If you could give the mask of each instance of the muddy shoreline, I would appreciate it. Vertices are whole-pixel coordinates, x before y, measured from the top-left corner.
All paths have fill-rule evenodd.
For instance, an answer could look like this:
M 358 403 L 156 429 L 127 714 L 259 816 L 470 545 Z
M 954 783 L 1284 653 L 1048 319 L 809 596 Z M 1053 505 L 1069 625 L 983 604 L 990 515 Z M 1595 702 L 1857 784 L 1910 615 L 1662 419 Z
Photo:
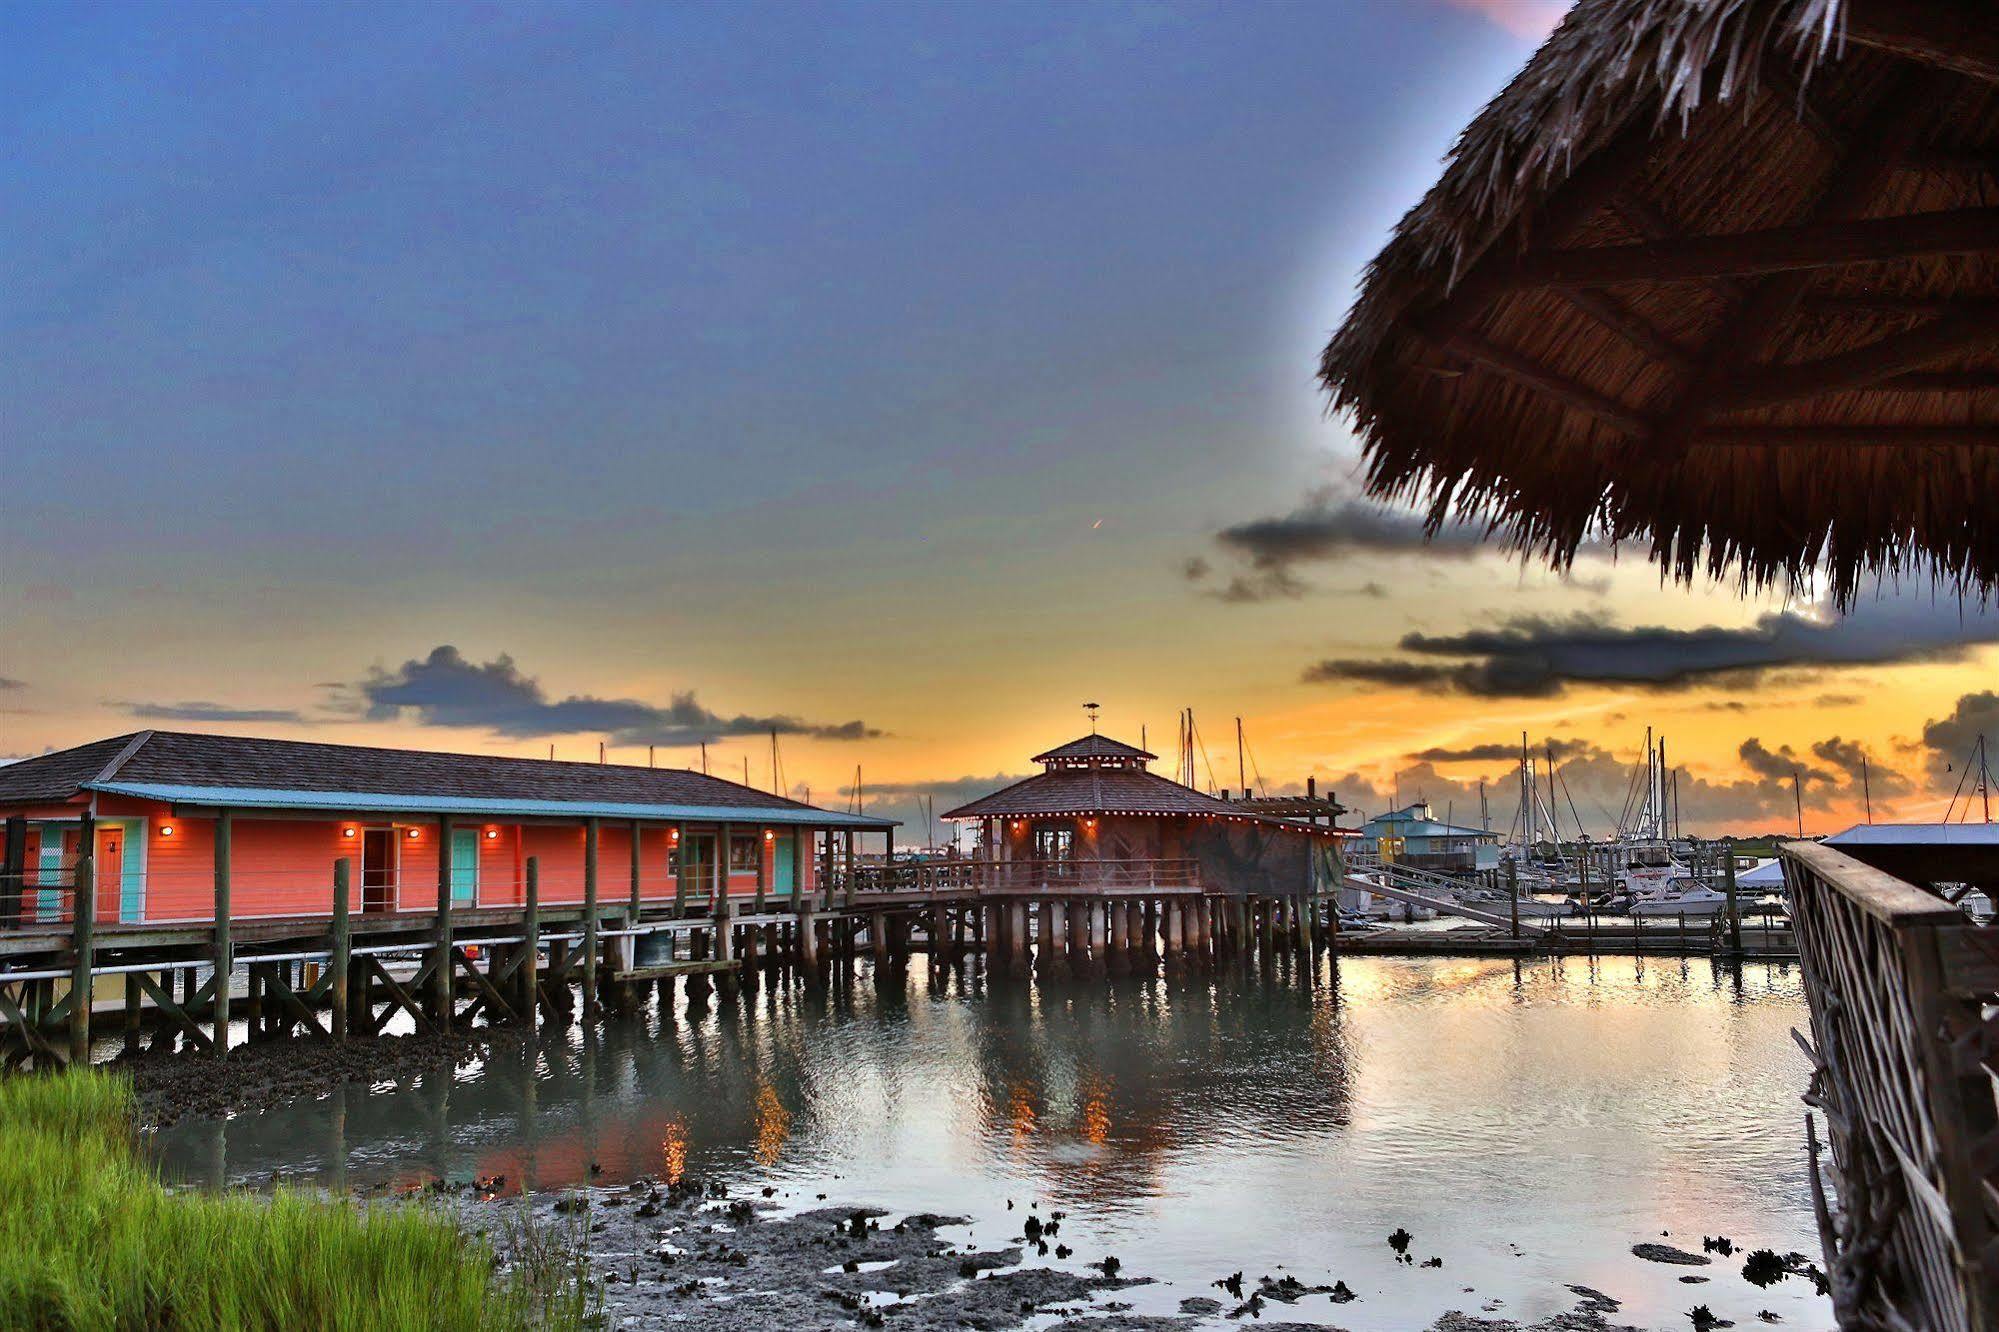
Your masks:
M 165 1129 L 184 1120 L 217 1118 L 331 1094 L 341 1083 L 367 1085 L 458 1067 L 502 1048 L 518 1048 L 531 1039 L 524 1032 L 482 1027 L 459 1033 L 393 1035 L 339 1045 L 326 1040 L 292 1039 L 235 1046 L 224 1061 L 196 1053 L 161 1050 L 120 1057 L 110 1066 L 133 1077 L 142 1128 Z
M 1200 1293 L 1124 1270 L 1113 1254 L 1090 1260 L 1059 1245 L 1060 1213 L 1020 1212 L 1019 1233 L 996 1247 L 972 1242 L 970 1218 L 923 1213 L 899 1217 L 875 1208 L 815 1204 L 797 1212 L 766 1196 L 735 1197 L 720 1183 L 637 1181 L 624 1187 L 581 1189 L 527 1199 L 498 1192 L 505 1180 L 448 1193 L 465 1226 L 492 1239 L 505 1262 L 527 1261 L 521 1246 L 555 1237 L 582 1254 L 601 1291 L 605 1326 L 713 1332 L 884 1327 L 930 1332 L 964 1328 L 992 1332 L 1029 1326 L 1061 1332 L 1195 1332 L 1202 1328 L 1339 1329 L 1338 1306 L 1359 1298 L 1331 1279 L 1314 1286 L 1291 1276 L 1226 1277 Z M 1533 1324 L 1454 1310 L 1430 1324 L 1427 1332 L 1642 1332 L 1612 1319 L 1619 1302 L 1586 1287 L 1572 1285 L 1573 1309 Z M 1038 1262 L 1051 1248 L 1073 1261 L 1059 1268 Z

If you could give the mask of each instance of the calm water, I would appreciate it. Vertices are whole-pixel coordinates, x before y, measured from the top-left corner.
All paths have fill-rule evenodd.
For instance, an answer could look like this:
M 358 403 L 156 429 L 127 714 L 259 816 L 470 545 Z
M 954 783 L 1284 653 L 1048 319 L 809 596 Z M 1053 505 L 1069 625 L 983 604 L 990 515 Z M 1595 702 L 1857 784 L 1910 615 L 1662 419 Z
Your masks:
M 594 1161 L 608 1184 L 640 1174 L 723 1173 L 739 1191 L 773 1184 L 790 1205 L 831 1201 L 972 1215 L 974 1240 L 996 1246 L 1015 1234 L 1028 1199 L 1069 1213 L 1061 1231 L 1079 1263 L 1114 1252 L 1131 1273 L 1168 1282 L 1127 1295 L 1142 1311 L 1167 1311 L 1234 1270 L 1346 1281 L 1363 1299 L 1337 1308 L 1316 1297 L 1270 1316 L 1334 1322 L 1353 1330 L 1419 1327 L 1451 1308 L 1529 1320 L 1571 1308 L 1570 1282 L 1625 1300 L 1624 1320 L 1678 1328 L 1699 1302 L 1747 1327 L 1767 1308 L 1791 1327 L 1829 1328 L 1830 1309 L 1797 1279 L 1760 1292 L 1739 1279 L 1740 1258 L 1703 1269 L 1668 1268 L 1632 1258 L 1630 1245 L 1662 1234 L 1698 1251 L 1702 1233 L 1817 1256 L 1802 1149 L 1803 1060 L 1787 1033 L 1806 1021 L 1796 968 L 1656 958 L 1545 962 L 1350 958 L 1307 977 L 1237 978 L 1194 989 L 1160 983 L 1036 991 L 911 973 L 906 985 L 879 993 L 866 970 L 824 998 L 768 989 L 696 1020 L 647 1018 L 549 1042 L 537 1054 L 212 1122 L 183 1124 L 159 1140 L 168 1171 L 189 1180 L 263 1184 L 275 1173 L 341 1184 L 498 1174 L 545 1189 L 585 1180 Z M 1414 1255 L 1443 1258 L 1441 1270 L 1396 1265 L 1384 1237 L 1401 1225 L 1415 1234 Z

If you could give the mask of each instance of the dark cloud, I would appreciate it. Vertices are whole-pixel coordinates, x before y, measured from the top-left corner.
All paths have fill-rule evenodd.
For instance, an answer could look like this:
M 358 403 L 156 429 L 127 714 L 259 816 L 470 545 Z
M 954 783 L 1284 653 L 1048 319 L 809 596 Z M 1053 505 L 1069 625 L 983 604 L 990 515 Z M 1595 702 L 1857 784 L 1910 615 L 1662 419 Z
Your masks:
M 1773 752 L 1756 737 L 1750 737 L 1739 745 L 1738 755 L 1746 768 L 1766 781 L 1780 783 L 1791 781 L 1795 775 L 1801 783 L 1831 783 L 1832 775 L 1810 765 L 1785 744 Z
M 784 714 L 723 716 L 699 704 L 693 691 L 677 694 L 665 706 L 634 699 L 605 699 L 581 694 L 550 701 L 538 681 L 521 673 L 511 658 L 503 654 L 484 664 L 470 663 L 454 646 L 442 645 L 421 660 L 409 660 L 393 673 L 377 670 L 356 686 L 366 718 L 385 721 L 410 715 L 425 725 L 484 728 L 498 735 L 522 738 L 577 734 L 600 734 L 613 744 L 687 746 L 733 736 L 756 736 L 776 732 L 832 740 L 862 740 L 883 734 L 859 721 L 820 724 Z
M 1853 694 L 1828 693 L 1819 695 L 1813 700 L 1814 706 L 1822 708 L 1831 708 L 1857 705 L 1865 701 L 1861 695 Z
M 1815 742 L 1811 747 L 1812 755 L 1843 773 L 1851 790 L 1865 789 L 1871 797 L 1893 797 L 1907 794 L 1913 789 L 1910 780 L 1900 772 L 1874 755 L 1861 742 L 1834 736 Z
M 1191 556 L 1184 561 L 1182 567 L 1183 578 L 1191 582 L 1196 582 L 1206 578 L 1213 568 L 1208 560 L 1200 556 Z
M 1621 627 L 1602 615 L 1584 614 L 1562 619 L 1516 615 L 1492 627 L 1439 635 L 1411 632 L 1396 645 L 1413 659 L 1329 659 L 1307 667 L 1307 682 L 1363 682 L 1496 697 L 1544 698 L 1561 694 L 1569 685 L 1625 686 L 1653 690 L 1774 683 L 1781 671 L 1794 680 L 1800 669 L 1962 658 L 1975 645 L 1999 642 L 1999 611 L 1964 612 L 1924 600 L 1904 599 L 1867 602 L 1846 617 L 1822 619 L 1791 611 L 1766 613 L 1749 626 L 1682 629 L 1659 626 Z
M 1961 695 L 1948 716 L 1927 721 L 1923 727 L 1921 739 L 1933 780 L 1955 771 L 1961 771 L 1981 735 L 1987 738 L 1988 749 L 1999 742 L 1999 693 L 1991 690 Z
M 21 689 L 26 687 L 25 681 L 8 677 L 0 676 L 0 691 Z
M 948 779 L 895 781 L 877 784 L 862 782 L 862 792 L 867 798 L 882 797 L 936 797 L 939 812 L 1027 779 L 1031 774 L 996 774 L 989 776 L 967 775 Z M 849 785 L 838 788 L 842 797 L 851 797 L 854 788 Z
M 1480 744 L 1457 748 L 1433 747 L 1411 754 L 1410 759 L 1424 762 L 1517 761 L 1521 752 L 1518 743 L 1497 742 Z M 1595 748 L 1585 741 L 1559 738 L 1543 741 L 1529 750 L 1532 757 L 1543 758 L 1551 748 L 1558 762 L 1578 754 L 1592 752 Z
M 1251 604 L 1277 600 L 1293 600 L 1301 598 L 1311 589 L 1282 569 L 1267 569 L 1232 576 L 1220 587 L 1203 589 L 1203 594 L 1228 604 Z
M 1325 659 L 1307 667 L 1301 678 L 1307 683 L 1338 683 L 1353 682 L 1394 687 L 1405 687 L 1434 692 L 1455 691 L 1486 696 L 1536 696 L 1523 688 L 1506 688 L 1497 678 L 1489 678 L 1481 664 L 1446 665 L 1397 659 Z M 1559 686 L 1551 683 L 1537 692 L 1541 697 L 1559 693 Z
M 300 711 L 292 709 L 266 709 L 237 707 L 205 701 L 185 701 L 177 703 L 127 702 L 117 705 L 136 720 L 208 723 L 271 723 L 304 724 L 307 720 Z
M 1260 569 L 1289 569 L 1301 563 L 1325 562 L 1354 554 L 1399 554 L 1419 551 L 1449 558 L 1469 558 L 1492 545 L 1485 529 L 1451 523 L 1430 535 L 1421 516 L 1359 499 L 1320 495 L 1287 514 L 1253 520 L 1221 529 L 1215 539 L 1220 546 Z

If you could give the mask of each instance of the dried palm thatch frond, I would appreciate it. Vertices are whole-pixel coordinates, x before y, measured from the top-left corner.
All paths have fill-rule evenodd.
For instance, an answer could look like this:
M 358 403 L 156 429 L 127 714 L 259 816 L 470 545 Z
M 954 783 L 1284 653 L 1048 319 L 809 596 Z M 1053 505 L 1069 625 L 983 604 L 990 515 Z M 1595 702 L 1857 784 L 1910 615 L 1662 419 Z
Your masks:
M 1999 591 L 1999 9 L 1987 0 L 1581 0 L 1528 65 L 1462 134 L 1440 179 L 1368 268 L 1356 303 L 1321 359 L 1333 408 L 1351 410 L 1366 450 L 1371 493 L 1427 503 L 1431 521 L 1487 520 L 1517 547 L 1565 564 L 1589 534 L 1649 545 L 1658 564 L 1683 580 L 1704 570 L 1758 586 L 1823 576 L 1841 604 L 1870 576 L 1931 576 L 1982 598 Z

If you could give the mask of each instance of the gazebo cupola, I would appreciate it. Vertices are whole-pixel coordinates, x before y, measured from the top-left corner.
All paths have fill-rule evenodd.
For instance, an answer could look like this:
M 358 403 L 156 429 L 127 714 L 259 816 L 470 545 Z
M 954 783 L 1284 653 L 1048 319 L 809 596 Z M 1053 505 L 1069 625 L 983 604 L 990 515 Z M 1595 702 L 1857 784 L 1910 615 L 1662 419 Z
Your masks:
M 1045 772 L 1084 769 L 1117 769 L 1145 771 L 1149 762 L 1158 756 L 1144 750 L 1094 733 L 1034 756 L 1033 761 L 1042 764 Z

